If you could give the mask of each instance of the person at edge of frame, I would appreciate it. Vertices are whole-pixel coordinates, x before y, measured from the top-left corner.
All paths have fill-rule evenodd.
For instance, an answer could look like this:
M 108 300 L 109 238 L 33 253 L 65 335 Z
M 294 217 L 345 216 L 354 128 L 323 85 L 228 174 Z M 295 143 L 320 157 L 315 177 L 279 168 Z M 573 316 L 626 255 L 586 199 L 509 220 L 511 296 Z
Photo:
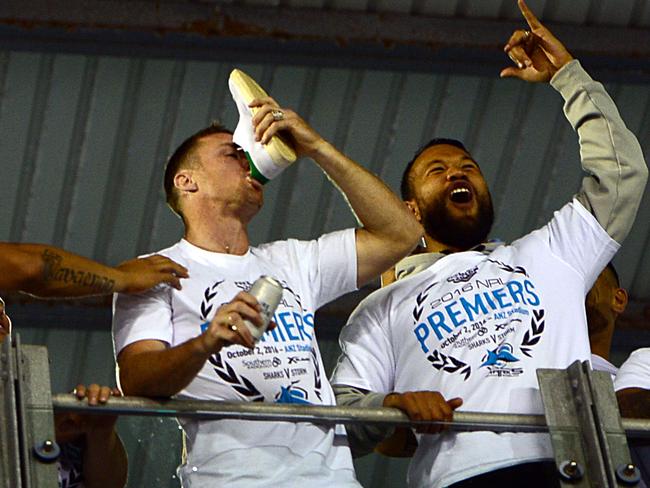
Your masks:
M 57 460 L 59 488 L 123 488 L 127 480 L 128 465 L 126 452 L 120 438 L 115 429 L 116 416 L 108 415 L 93 415 L 68 412 L 54 414 L 56 440 L 62 450 Z M 120 396 L 119 389 L 95 384 L 88 385 L 78 384 L 73 392 L 79 400 L 87 399 L 88 406 L 108 403 L 110 396 Z M 0 297 L 0 345 L 11 335 L 12 321 L 6 312 L 4 300 Z
M 0 291 L 7 293 L 19 292 L 42 298 L 66 298 L 105 295 L 118 291 L 126 293 L 139 293 L 164 283 L 180 290 L 180 280 L 189 277 L 186 269 L 166 257 L 157 255 L 129 260 L 115 267 L 110 267 L 51 245 L 43 244 L 0 242 Z M 59 463 L 59 484 L 65 488 L 82 487 L 120 488 L 126 484 L 127 460 L 123 446 L 114 428 L 116 416 L 82 415 L 69 413 L 55 415 L 55 430 L 63 451 Z M 87 386 L 79 384 L 75 390 L 78 399 L 87 398 L 89 406 L 107 402 L 110 396 L 121 394 L 116 388 L 94 384 Z M 0 344 L 11 336 L 11 321 L 5 310 L 5 301 L 0 297 Z
M 231 133 L 220 126 L 207 127 L 182 143 L 166 164 L 165 186 L 168 203 L 181 217 L 186 228 L 182 241 L 160 253 L 179 261 L 193 274 L 182 291 L 156 290 L 137 296 L 116 295 L 114 306 L 114 338 L 121 385 L 125 394 L 231 401 L 256 401 L 333 406 L 335 399 L 324 370 L 315 333 L 314 312 L 325 303 L 368 282 L 410 252 L 422 236 L 422 228 L 401 201 L 379 179 L 335 149 L 292 110 L 282 108 L 270 97 L 250 102 L 257 111 L 252 121 L 257 140 L 265 144 L 278 132 L 291 139 L 299 157 L 310 157 L 342 192 L 362 227 L 329 233 L 311 241 L 283 240 L 251 247 L 247 227 L 263 205 L 263 186 L 253 178 L 244 152 L 233 143 Z M 177 471 L 184 486 L 195 488 L 218 486 L 244 487 L 269 486 L 358 486 L 343 426 L 332 428 L 303 423 L 224 420 L 205 422 L 181 419 L 187 447 L 187 460 Z M 256 345 L 244 321 L 261 326 L 260 305 L 246 290 L 261 274 L 273 277 L 283 285 L 283 298 L 274 316 L 275 328 L 267 331 Z
M 608 372 L 612 377 L 621 415 L 621 417 L 650 419 L 650 348 L 646 347 L 635 350 L 619 369 L 610 362 L 611 345 L 618 317 L 625 311 L 628 301 L 627 291 L 621 287 L 618 273 L 613 264 L 609 263 L 599 276 L 587 295 L 585 302 L 591 352 L 591 363 L 594 370 Z M 647 439 L 627 437 L 633 463 L 639 468 L 642 478 L 639 488 L 645 488 L 650 482 L 650 444 Z
M 419 151 L 403 173 L 402 196 L 425 228 L 426 250 L 396 264 L 396 282 L 371 294 L 355 310 L 340 335 L 342 354 L 331 381 L 340 405 L 397 407 L 414 420 L 452 420 L 454 408 L 480 412 L 542 413 L 536 370 L 541 367 L 564 369 L 576 360 L 588 360 L 590 355 L 584 304 L 585 296 L 598 275 L 619 248 L 633 222 L 645 188 L 648 172 L 638 140 L 625 126 L 614 104 L 600 83 L 594 82 L 558 39 L 537 19 L 523 0 L 517 2 L 530 30 L 515 30 L 504 49 L 516 66 L 502 69 L 501 77 L 514 77 L 530 82 L 548 82 L 564 97 L 564 113 L 579 136 L 581 162 L 586 174 L 579 194 L 554 214 L 549 223 L 507 245 L 486 241 L 494 218 L 490 194 L 479 165 L 460 141 L 436 139 Z M 434 425 L 416 431 L 417 444 L 407 474 L 409 487 L 537 486 L 557 486 L 558 476 L 548 435 L 531 433 L 451 432 Z M 359 455 L 369 451 L 393 432 L 364 426 L 347 427 L 351 448 Z M 402 430 L 402 440 L 413 438 Z
M 111 294 L 115 292 L 130 293 L 140 293 L 160 284 L 166 284 L 181 289 L 180 280 L 189 277 L 186 269 L 165 256 L 155 255 L 126 261 L 115 267 L 110 267 L 51 245 L 41 244 L 0 242 L 0 291 L 7 293 L 20 292 L 43 298 L 69 298 Z

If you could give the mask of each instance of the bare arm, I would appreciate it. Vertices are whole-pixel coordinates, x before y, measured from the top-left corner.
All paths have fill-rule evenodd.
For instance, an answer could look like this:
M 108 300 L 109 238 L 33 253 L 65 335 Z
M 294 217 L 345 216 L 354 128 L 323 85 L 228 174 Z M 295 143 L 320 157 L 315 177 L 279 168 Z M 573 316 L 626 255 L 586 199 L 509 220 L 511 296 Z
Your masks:
M 179 392 L 188 385 L 204 365 L 210 354 L 201 347 L 200 340 L 196 338 L 175 347 L 170 348 L 163 342 L 151 340 L 138 341 L 124 348 L 117 357 L 122 391 L 126 395 L 136 395 L 154 397 L 169 397 Z
M 128 473 L 128 464 L 127 455 L 123 444 L 114 427 L 114 420 L 111 425 L 108 421 L 105 425 L 97 425 L 86 432 L 86 446 L 84 452 L 83 464 L 84 484 L 85 488 L 123 488 L 126 484 Z
M 273 119 L 271 112 L 278 107 L 276 102 L 270 98 L 252 101 L 251 106 L 260 107 L 252 121 L 256 126 L 256 137 L 264 144 L 277 132 L 282 131 L 291 137 L 298 155 L 310 157 L 321 167 L 343 194 L 362 226 L 356 233 L 357 265 L 357 284 L 360 286 L 376 277 L 414 249 L 423 233 L 423 229 L 403 202 L 377 177 L 347 157 L 319 135 L 293 111 L 283 108 L 284 119 L 278 121 Z
M 84 486 L 88 488 L 123 488 L 126 484 L 128 473 L 128 466 L 127 455 L 121 440 L 114 427 L 118 416 L 90 414 L 60 413 L 55 415 L 56 435 L 58 442 L 62 443 L 83 441 L 82 468 Z M 120 392 L 115 388 L 94 384 L 87 386 L 80 384 L 75 389 L 76 396 L 80 401 L 86 398 L 89 405 L 106 404 L 112 396 L 119 396 Z
M 229 344 L 239 344 L 249 348 L 254 347 L 254 340 L 243 321 L 247 319 L 259 326 L 262 322 L 259 305 L 256 299 L 246 292 L 239 292 L 232 301 L 223 305 L 219 308 L 206 331 L 200 335 L 182 344 L 170 348 L 163 342 L 155 340 L 144 340 L 135 342 L 122 349 L 117 358 L 119 368 L 122 391 L 127 395 L 138 395 L 156 397 L 169 397 L 184 389 L 194 378 L 211 355 L 216 353 Z
M 186 269 L 165 257 L 156 256 L 128 261 L 114 268 L 52 246 L 37 244 L 0 243 L 0 289 L 6 291 L 21 291 L 41 297 L 65 297 L 109 294 L 115 292 L 135 293 L 146 290 L 160 283 L 167 283 L 180 289 L 180 279 L 188 276 Z

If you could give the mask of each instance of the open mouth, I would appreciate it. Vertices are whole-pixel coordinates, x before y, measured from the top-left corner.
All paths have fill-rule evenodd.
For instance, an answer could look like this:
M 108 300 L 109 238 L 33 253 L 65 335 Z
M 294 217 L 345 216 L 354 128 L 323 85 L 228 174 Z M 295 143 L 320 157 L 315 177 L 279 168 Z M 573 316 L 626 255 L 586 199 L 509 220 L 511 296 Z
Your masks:
M 452 189 L 449 194 L 449 198 L 453 203 L 460 204 L 465 204 L 470 203 L 473 197 L 473 194 L 470 188 L 467 184 L 462 183 L 455 185 Z

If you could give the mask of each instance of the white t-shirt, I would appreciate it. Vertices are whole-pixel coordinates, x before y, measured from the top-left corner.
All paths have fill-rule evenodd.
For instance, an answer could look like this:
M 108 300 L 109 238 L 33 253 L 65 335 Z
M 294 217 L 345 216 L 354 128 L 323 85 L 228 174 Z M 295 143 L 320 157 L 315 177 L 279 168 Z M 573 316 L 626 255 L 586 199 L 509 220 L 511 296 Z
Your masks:
M 594 371 L 600 371 L 609 373 L 613 381 L 615 380 L 618 370 L 618 368 L 607 360 L 596 354 L 591 353 L 591 366 Z
M 627 388 L 640 388 L 650 390 L 650 348 L 641 348 L 632 352 L 626 361 L 620 367 L 614 383 L 614 388 L 617 391 Z
M 116 356 L 126 346 L 140 340 L 160 340 L 173 347 L 197 336 L 209 323 L 219 306 L 231 300 L 239 291 L 247 289 L 261 275 L 272 276 L 284 285 L 283 298 L 274 316 L 277 328 L 264 334 L 253 351 L 237 345 L 228 346 L 210 358 L 191 383 L 178 394 L 178 398 L 236 401 L 257 401 L 335 405 L 335 397 L 326 377 L 314 330 L 314 313 L 322 305 L 356 288 L 356 252 L 354 229 L 324 235 L 316 241 L 279 241 L 249 249 L 245 255 L 239 256 L 205 251 L 183 240 L 160 253 L 187 267 L 191 278 L 183 281 L 182 291 L 163 285 L 140 295 L 115 295 L 113 324 Z M 188 460 L 178 471 L 185 487 L 244 486 L 291 486 L 304 475 L 313 479 L 312 486 L 357 486 L 344 428 L 331 429 L 306 423 L 223 420 L 219 421 L 183 421 L 188 449 Z
M 536 375 L 536 368 L 566 368 L 576 359 L 587 360 L 590 356 L 584 304 L 585 296 L 600 272 L 619 248 L 587 210 L 575 200 L 558 211 L 547 225 L 506 246 L 500 246 L 488 254 L 472 251 L 451 254 L 441 258 L 425 270 L 396 282 L 370 295 L 357 308 L 342 331 L 340 340 L 343 353 L 331 382 L 383 393 L 427 390 L 440 391 L 446 399 L 461 397 L 464 402 L 461 410 L 484 412 L 541 413 L 542 408 Z M 410 486 L 444 486 L 489 471 L 521 463 L 553 457 L 548 435 L 539 434 L 478 432 L 457 434 L 449 432 L 439 435 L 418 435 L 419 446 L 410 464 L 408 480 Z

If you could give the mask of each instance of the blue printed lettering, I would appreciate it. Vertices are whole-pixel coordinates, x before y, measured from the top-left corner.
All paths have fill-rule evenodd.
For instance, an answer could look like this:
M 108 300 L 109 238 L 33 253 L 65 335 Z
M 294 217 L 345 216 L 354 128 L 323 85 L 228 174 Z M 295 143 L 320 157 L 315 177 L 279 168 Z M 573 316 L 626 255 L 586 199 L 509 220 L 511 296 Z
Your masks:
M 497 308 L 496 304 L 493 302 L 490 296 L 489 292 L 483 292 L 483 295 L 486 301 L 492 310 L 496 310 Z
M 303 320 L 305 325 L 309 326 L 313 331 L 314 327 L 314 315 L 312 314 L 308 314 L 303 316 Z M 310 338 L 311 340 L 311 334 L 307 334 Z
M 532 306 L 537 306 L 540 304 L 540 300 L 537 294 L 534 292 L 535 288 L 533 284 L 533 283 L 528 280 L 524 280 L 524 285 L 527 292 L 529 296 L 527 303 Z
M 297 328 L 295 324 L 289 320 L 286 319 L 286 317 L 291 317 L 291 312 L 283 312 L 278 314 L 278 316 L 286 332 L 289 339 L 294 341 L 299 340 L 299 336 L 295 335 L 292 331 L 292 329 Z
M 308 334 L 305 330 L 302 316 L 298 313 L 293 311 L 293 315 L 301 340 L 305 340 L 305 336 L 310 340 L 312 339 L 311 335 Z
M 272 337 L 275 342 L 286 342 L 286 338 L 285 338 L 281 327 L 278 326 L 273 329 L 270 333 Z M 274 322 L 279 325 L 280 321 L 279 322 L 278 318 L 276 313 L 274 316 Z
M 479 310 L 483 314 L 487 314 L 488 310 L 481 299 L 481 295 L 477 294 L 473 296 L 474 302 L 473 306 L 465 297 L 460 297 L 460 302 L 464 309 L 468 317 L 469 322 L 474 320 L 474 316 L 479 314 Z
M 445 306 L 445 311 L 446 310 L 454 326 L 454 327 L 458 327 L 463 324 L 467 322 L 467 320 L 463 318 L 460 322 L 457 318 L 457 317 L 462 314 L 460 310 L 452 310 L 452 307 L 456 306 L 459 304 L 457 302 L 453 302 Z
M 428 347 L 424 344 L 429 335 L 429 330 L 425 324 L 421 323 L 416 327 L 413 331 L 424 353 L 428 353 L 429 351 Z
M 439 331 L 440 328 L 444 329 L 448 334 L 453 330 L 445 324 L 444 315 L 440 312 L 436 311 L 427 317 L 427 320 L 432 329 L 435 333 L 439 341 L 444 337 Z
M 505 284 L 511 296 L 515 303 L 523 303 L 524 299 L 523 294 L 523 286 L 517 281 L 510 281 Z
M 497 300 L 499 304 L 500 308 L 504 308 L 514 305 L 510 302 L 504 301 L 504 300 L 507 296 L 505 291 L 504 288 L 500 288 L 492 291 L 493 295 Z

